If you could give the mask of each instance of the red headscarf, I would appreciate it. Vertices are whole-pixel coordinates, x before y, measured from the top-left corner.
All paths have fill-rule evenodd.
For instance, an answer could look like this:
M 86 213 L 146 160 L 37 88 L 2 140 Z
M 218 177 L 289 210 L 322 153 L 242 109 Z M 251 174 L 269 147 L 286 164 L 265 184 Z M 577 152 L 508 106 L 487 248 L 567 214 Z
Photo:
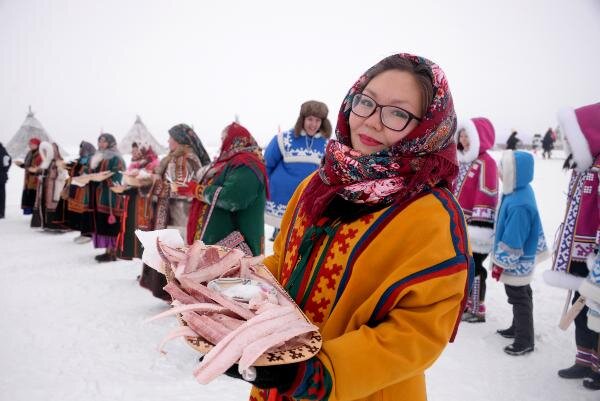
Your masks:
M 337 195 L 353 203 L 380 204 L 390 204 L 395 201 L 404 201 L 417 194 L 437 186 L 451 187 L 458 170 L 455 139 L 456 119 L 453 102 L 445 75 L 437 65 L 427 59 L 409 54 L 397 54 L 384 59 L 367 71 L 352 87 L 346 96 L 339 111 L 336 132 L 337 140 L 329 140 L 319 173 L 314 175 L 303 193 L 299 203 L 303 211 L 313 224 L 320 217 L 331 200 Z M 428 69 L 434 89 L 434 96 L 421 122 L 411 133 L 390 148 L 365 156 L 351 147 L 349 120 L 351 109 L 352 99 L 355 93 L 361 93 L 379 66 L 392 58 L 402 58 L 416 65 L 424 66 Z
M 218 176 L 225 167 L 229 166 L 233 167 L 243 165 L 250 167 L 264 185 L 267 192 L 267 197 L 269 197 L 266 167 L 261 150 L 256 141 L 246 128 L 235 122 L 233 122 L 225 128 L 226 134 L 221 146 L 220 153 L 218 157 L 210 168 L 206 175 L 206 182 L 201 182 L 204 184 Z

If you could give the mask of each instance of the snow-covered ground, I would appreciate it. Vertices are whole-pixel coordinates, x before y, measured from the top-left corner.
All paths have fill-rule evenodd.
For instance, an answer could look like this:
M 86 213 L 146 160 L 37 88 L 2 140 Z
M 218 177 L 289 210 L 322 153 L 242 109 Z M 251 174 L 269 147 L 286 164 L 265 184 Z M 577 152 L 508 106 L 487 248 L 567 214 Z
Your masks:
M 19 205 L 23 170 L 12 167 L 7 188 L 7 218 L 0 221 L 0 308 L 2 319 L 0 327 L 0 400 L 21 401 L 139 400 L 150 401 L 246 400 L 249 387 L 246 383 L 222 377 L 207 386 L 197 384 L 191 374 L 198 361 L 194 351 L 182 342 L 176 341 L 167 345 L 168 355 L 159 354 L 155 347 L 170 328 L 176 325 L 175 319 L 143 324 L 144 319 L 166 309 L 167 305 L 138 286 L 136 278 L 141 269 L 139 261 L 97 264 L 92 257 L 98 253 L 90 244 L 78 245 L 72 241 L 76 233 L 51 234 L 28 228 L 29 218 L 21 215 Z M 433 401 L 485 400 L 496 401 L 519 400 L 596 400 L 600 395 L 583 388 L 580 380 L 559 379 L 555 372 L 574 363 L 573 327 L 565 333 L 556 327 L 567 292 L 549 287 L 543 283 L 541 272 L 550 267 L 548 260 L 538 268 L 533 286 L 536 351 L 526 356 L 510 357 L 501 350 L 510 341 L 495 335 L 495 329 L 508 327 L 512 312 L 506 301 L 503 286 L 488 279 L 487 322 L 480 324 L 462 324 L 455 343 L 449 345 L 434 366 L 428 370 L 428 398 Z M 568 175 L 561 171 L 563 159 L 545 160 L 537 158 L 535 188 L 547 238 L 550 243 L 563 215 Z

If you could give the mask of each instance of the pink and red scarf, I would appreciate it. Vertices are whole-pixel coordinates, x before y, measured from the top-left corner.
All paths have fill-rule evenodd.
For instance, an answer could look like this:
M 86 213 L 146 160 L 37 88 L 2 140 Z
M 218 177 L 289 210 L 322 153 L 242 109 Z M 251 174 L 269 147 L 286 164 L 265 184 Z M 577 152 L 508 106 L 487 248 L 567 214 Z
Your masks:
M 450 189 L 458 171 L 455 139 L 456 121 L 452 98 L 445 75 L 439 66 L 424 58 L 404 53 L 391 56 L 379 62 L 398 57 L 408 60 L 416 65 L 424 65 L 430 70 L 434 88 L 434 96 L 422 121 L 410 134 L 388 149 L 367 155 L 362 154 L 351 147 L 349 122 L 348 122 L 353 94 L 362 92 L 371 77 L 373 70 L 379 63 L 367 71 L 352 87 L 346 96 L 339 111 L 336 129 L 337 140 L 330 140 L 318 174 L 314 175 L 300 199 L 300 205 L 313 223 L 320 217 L 331 200 L 337 195 L 348 201 L 373 205 L 390 204 L 396 201 L 404 201 L 430 188 L 442 186 Z

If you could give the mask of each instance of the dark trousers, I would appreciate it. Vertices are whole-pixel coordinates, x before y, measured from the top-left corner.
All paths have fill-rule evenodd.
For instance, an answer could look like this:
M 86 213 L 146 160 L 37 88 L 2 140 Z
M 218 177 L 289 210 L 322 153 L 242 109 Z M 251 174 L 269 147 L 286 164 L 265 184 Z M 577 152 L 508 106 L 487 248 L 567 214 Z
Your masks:
M 599 333 L 596 332 L 588 328 L 587 323 L 587 315 L 588 307 L 584 305 L 584 307 L 574 320 L 575 326 L 575 337 L 577 348 L 579 349 L 581 348 L 589 350 L 598 350 Z M 580 296 L 579 292 L 575 292 L 572 303 L 575 303 Z
M 505 289 L 508 299 L 508 303 L 512 305 L 513 309 L 513 320 L 512 325 L 515 330 L 515 338 L 514 343 L 519 345 L 530 346 L 534 345 L 533 307 L 533 306 L 531 285 L 521 286 L 513 286 L 505 284 Z
M 475 276 L 480 278 L 479 298 L 479 302 L 482 303 L 484 302 L 486 293 L 486 285 L 487 271 L 483 264 L 488 255 L 489 254 L 474 253 L 473 252 L 473 256 L 475 267 Z
M 6 181 L 2 181 L 1 183 L 0 181 L 0 218 L 4 218 L 5 216 L 5 206 L 6 192 L 5 187 Z

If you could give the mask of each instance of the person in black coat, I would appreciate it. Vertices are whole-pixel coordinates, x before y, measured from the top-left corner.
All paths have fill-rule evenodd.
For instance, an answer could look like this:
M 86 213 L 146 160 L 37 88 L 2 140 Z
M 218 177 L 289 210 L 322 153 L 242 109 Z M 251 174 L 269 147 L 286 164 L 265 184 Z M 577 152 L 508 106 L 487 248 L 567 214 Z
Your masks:
M 551 152 L 554 147 L 554 136 L 551 128 L 549 128 L 546 133 L 542 140 L 543 155 L 542 153 L 543 158 L 546 158 L 546 154 L 548 159 L 552 158 L 551 157 Z
M 5 218 L 5 202 L 6 196 L 5 185 L 8 179 L 8 171 L 11 165 L 11 158 L 1 142 L 0 145 L 0 218 Z
M 506 149 L 515 150 L 517 149 L 517 147 L 521 142 L 521 141 L 517 136 L 517 131 L 513 131 L 509 137 L 506 143 Z

